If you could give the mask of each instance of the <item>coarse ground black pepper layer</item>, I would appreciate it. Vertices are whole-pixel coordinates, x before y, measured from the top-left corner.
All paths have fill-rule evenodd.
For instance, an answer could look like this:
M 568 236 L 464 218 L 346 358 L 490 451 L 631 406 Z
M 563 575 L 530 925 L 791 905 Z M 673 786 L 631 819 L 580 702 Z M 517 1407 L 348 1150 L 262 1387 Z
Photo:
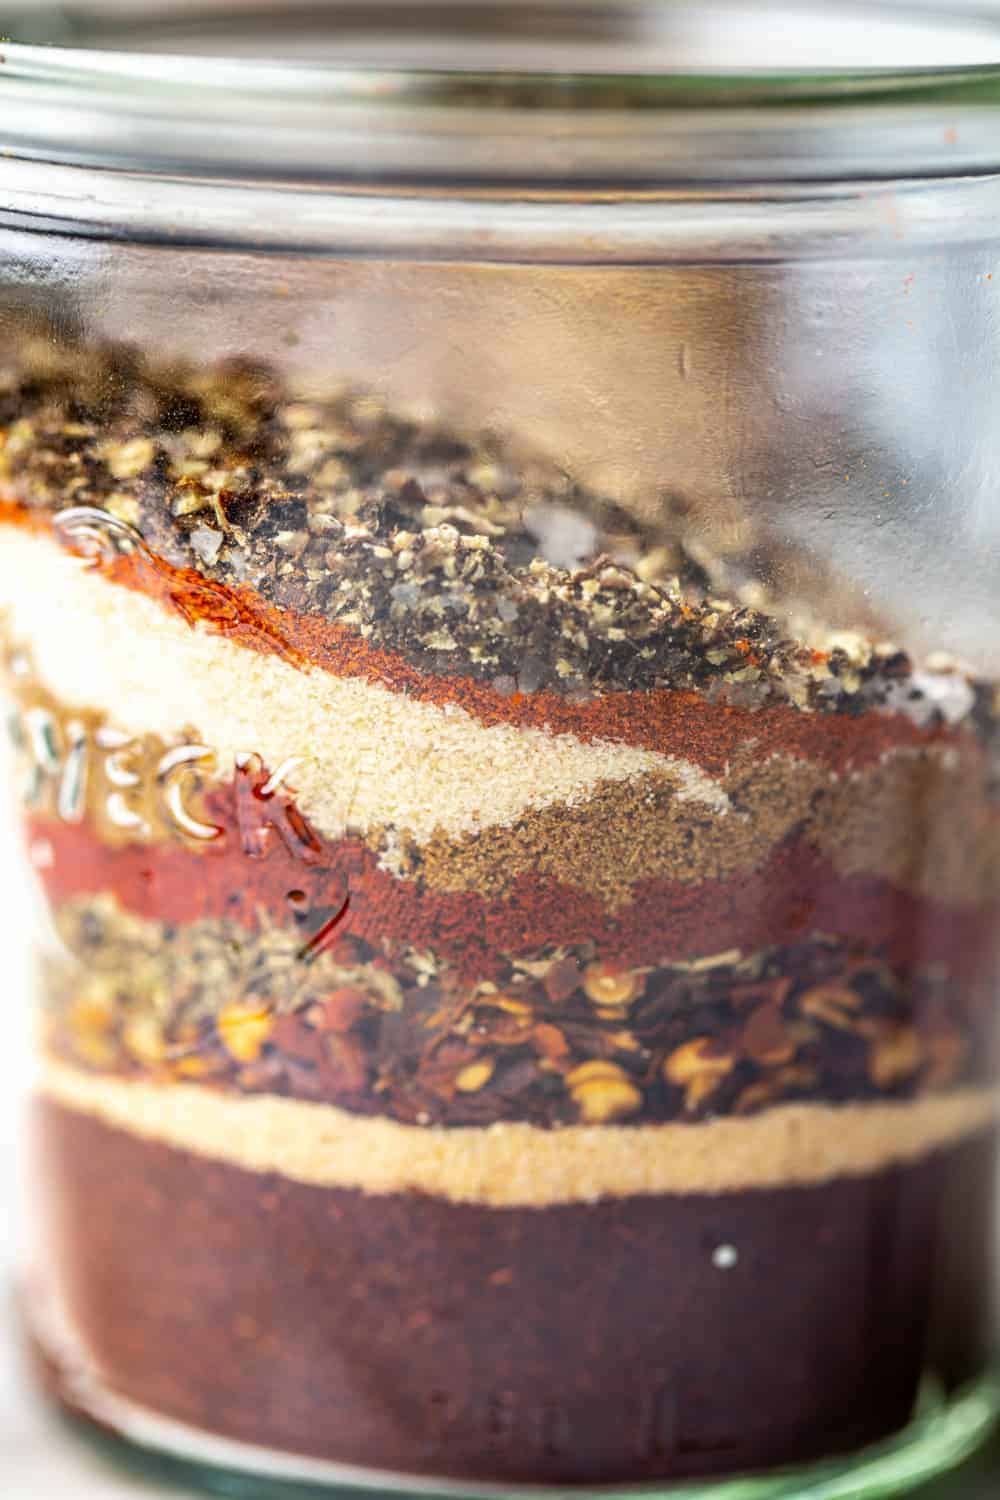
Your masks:
M 808 709 L 856 712 L 877 704 L 908 712 L 921 721 L 971 719 L 992 726 L 997 710 L 993 685 L 971 683 L 959 672 L 917 673 L 904 651 L 796 623 L 795 640 L 759 579 L 780 574 L 781 558 L 765 556 L 750 536 L 726 560 L 704 554 L 678 506 L 664 493 L 661 525 L 652 528 L 550 464 L 518 458 L 497 434 L 471 439 L 390 412 L 373 396 L 347 391 L 310 403 L 296 401 L 267 368 L 232 362 L 211 367 L 157 365 L 122 347 L 85 348 L 40 337 L 15 341 L 16 354 L 0 375 L 0 492 L 36 511 L 93 506 L 134 527 L 159 556 L 218 581 L 249 585 L 270 603 L 341 624 L 379 648 L 397 652 L 430 673 L 472 677 L 508 694 L 551 689 L 570 696 L 658 687 L 706 692 L 713 701 L 750 706 L 785 701 Z

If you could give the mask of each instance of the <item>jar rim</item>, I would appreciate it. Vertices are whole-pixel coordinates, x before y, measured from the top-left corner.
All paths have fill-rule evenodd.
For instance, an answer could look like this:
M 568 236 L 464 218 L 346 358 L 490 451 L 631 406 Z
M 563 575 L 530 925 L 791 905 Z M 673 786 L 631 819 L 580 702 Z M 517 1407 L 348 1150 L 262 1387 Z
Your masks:
M 281 11 L 283 44 L 305 46 L 308 33 L 294 30 L 306 17 L 331 22 L 329 56 L 241 54 L 239 24 L 263 18 L 259 0 L 219 13 L 217 0 L 161 0 L 142 8 L 143 32 L 128 27 L 129 0 L 105 8 L 55 7 L 62 29 L 23 31 L 0 54 L 0 149 L 8 156 L 178 174 L 308 179 L 333 184 L 364 182 L 630 188 L 779 181 L 852 180 L 962 175 L 1000 170 L 1000 6 L 982 1 L 944 10 L 931 0 L 848 0 L 832 17 L 819 0 L 714 0 L 708 12 L 690 0 L 516 0 L 503 6 L 448 0 L 433 11 L 454 22 L 463 15 L 521 17 L 529 21 L 521 52 L 482 27 L 472 52 L 408 62 L 397 32 L 380 48 L 356 51 L 359 7 L 344 0 Z M 842 60 L 840 66 L 691 66 L 692 36 L 673 53 L 676 35 L 668 31 L 665 53 L 638 48 L 624 23 L 679 22 L 700 12 L 744 27 L 726 39 L 730 54 L 764 17 L 778 46 L 801 58 L 804 40 L 788 31 L 792 19 L 820 25 L 819 55 Z M 624 38 L 605 29 L 598 50 L 545 52 L 529 22 L 543 11 L 565 24 L 622 25 Z M 902 61 L 887 65 L 874 46 L 867 61 L 848 66 L 837 18 L 846 16 L 854 27 L 886 26 L 880 45 L 896 36 Z M 371 23 L 408 14 L 425 27 L 429 9 L 399 0 L 372 0 L 363 10 Z M 994 61 L 961 61 L 988 40 Z M 937 61 L 921 60 L 937 39 Z M 534 48 L 543 65 L 527 66 Z

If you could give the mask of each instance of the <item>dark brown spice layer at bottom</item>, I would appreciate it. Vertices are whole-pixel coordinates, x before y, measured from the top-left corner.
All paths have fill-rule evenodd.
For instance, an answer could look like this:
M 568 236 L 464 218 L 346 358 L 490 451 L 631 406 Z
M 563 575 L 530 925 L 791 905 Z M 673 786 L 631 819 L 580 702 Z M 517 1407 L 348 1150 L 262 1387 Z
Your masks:
M 84 1345 L 109 1388 L 155 1410 L 218 1434 L 300 1454 L 417 1474 L 558 1483 L 609 1482 L 731 1472 L 806 1461 L 881 1439 L 908 1421 L 920 1373 L 928 1363 L 951 1384 L 975 1375 L 986 1357 L 994 1137 L 983 1135 L 914 1166 L 822 1186 L 707 1196 L 635 1198 L 537 1209 L 490 1209 L 420 1198 L 317 1189 L 188 1156 L 47 1103 L 38 1107 L 39 1164 L 52 1204 L 51 1262 Z

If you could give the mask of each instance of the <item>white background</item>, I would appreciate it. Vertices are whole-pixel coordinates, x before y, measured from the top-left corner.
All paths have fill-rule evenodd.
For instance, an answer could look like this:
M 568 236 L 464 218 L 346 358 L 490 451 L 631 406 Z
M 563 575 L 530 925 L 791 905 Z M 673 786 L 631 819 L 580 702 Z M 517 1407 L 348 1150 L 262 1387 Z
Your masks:
M 33 1390 L 18 1349 L 14 1303 L 14 1282 L 22 1222 L 21 1151 L 25 1091 L 28 1078 L 27 934 L 34 919 L 35 897 L 6 803 L 0 813 L 0 1015 L 0 1381 L 0 1500 L 145 1500 L 166 1492 L 121 1474 L 69 1433 L 52 1417 Z M 0 799 L 9 787 L 9 760 L 6 742 L 0 740 Z M 182 1500 L 184 1493 L 173 1489 L 169 1494 Z

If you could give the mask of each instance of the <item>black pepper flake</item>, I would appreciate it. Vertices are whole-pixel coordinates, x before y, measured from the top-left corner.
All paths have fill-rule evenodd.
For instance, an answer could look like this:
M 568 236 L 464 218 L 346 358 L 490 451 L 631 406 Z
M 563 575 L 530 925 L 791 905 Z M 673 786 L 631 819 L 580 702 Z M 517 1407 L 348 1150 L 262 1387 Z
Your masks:
M 43 337 L 12 340 L 7 369 L 0 368 L 0 479 L 5 493 L 31 508 L 53 511 L 72 503 L 104 507 L 131 523 L 165 559 L 219 581 L 246 584 L 277 605 L 339 622 L 432 674 L 472 677 L 510 692 L 576 695 L 666 687 L 703 692 L 714 702 L 756 708 L 778 701 L 807 711 L 857 714 L 884 705 L 926 718 L 926 703 L 906 685 L 913 669 L 905 651 L 838 636 L 828 649 L 811 649 L 783 632 L 780 600 L 765 597 L 758 579 L 782 573 L 752 537 L 741 560 L 708 560 L 684 504 L 663 499 L 659 526 L 641 522 L 612 499 L 578 484 L 552 464 L 514 459 L 493 434 L 476 441 L 394 414 L 370 395 L 347 389 L 317 402 L 298 402 L 267 367 L 233 359 L 214 367 L 148 362 L 125 346 L 92 347 Z M 973 684 L 975 711 L 966 717 L 981 734 L 995 730 L 994 698 Z M 740 602 L 740 578 L 752 586 L 757 609 Z M 134 461 L 136 439 L 150 446 L 149 462 Z

